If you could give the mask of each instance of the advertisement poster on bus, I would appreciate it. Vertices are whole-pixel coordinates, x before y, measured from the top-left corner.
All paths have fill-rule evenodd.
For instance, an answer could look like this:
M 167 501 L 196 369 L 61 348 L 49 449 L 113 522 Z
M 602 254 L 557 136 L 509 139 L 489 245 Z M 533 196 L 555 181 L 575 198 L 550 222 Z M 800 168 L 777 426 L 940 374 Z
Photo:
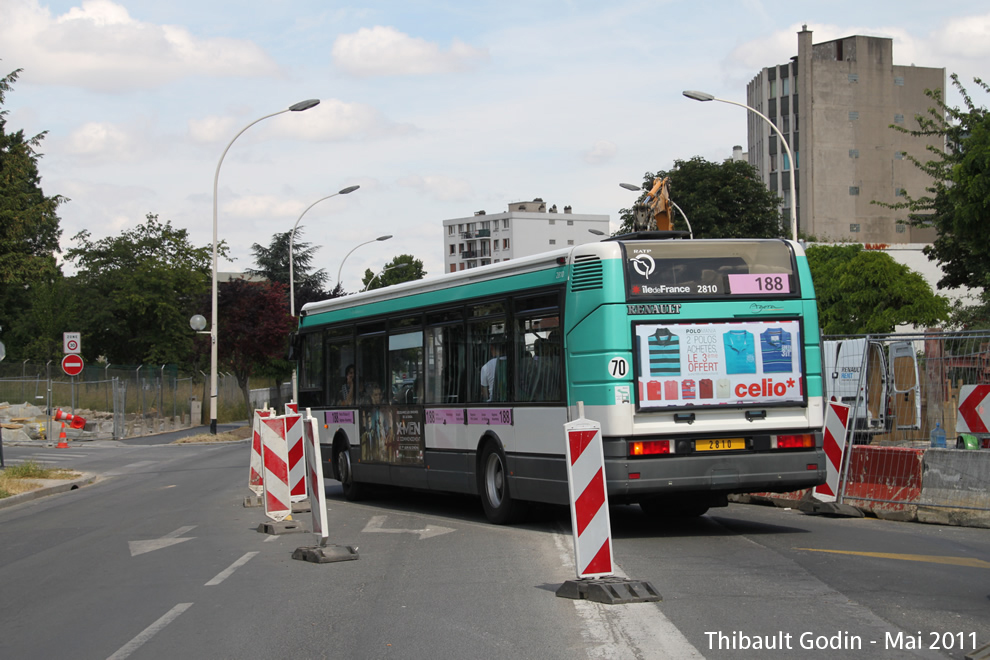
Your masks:
M 424 460 L 423 414 L 421 409 L 399 409 L 396 413 L 397 426 L 396 431 L 396 452 L 391 462 L 406 465 L 422 465 Z
M 409 465 L 421 465 L 424 460 L 424 444 L 422 410 L 401 408 L 390 405 L 380 405 L 361 411 L 361 453 L 362 461 Z
M 636 349 L 636 369 L 639 409 L 658 409 L 726 405 L 762 405 L 803 403 L 805 399 L 801 353 L 800 323 L 794 319 L 769 321 L 702 323 L 640 323 L 635 325 Z

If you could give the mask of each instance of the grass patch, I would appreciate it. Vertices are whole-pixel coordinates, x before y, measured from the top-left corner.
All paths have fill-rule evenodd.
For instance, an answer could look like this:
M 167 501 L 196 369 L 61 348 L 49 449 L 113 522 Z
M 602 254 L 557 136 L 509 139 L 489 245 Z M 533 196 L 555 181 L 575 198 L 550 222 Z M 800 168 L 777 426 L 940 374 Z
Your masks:
M 67 480 L 81 477 L 80 473 L 60 468 L 49 468 L 32 461 L 10 466 L 0 472 L 0 499 L 18 494 L 32 491 L 44 486 L 33 479 L 56 479 Z
M 232 430 L 214 435 L 209 433 L 200 434 L 184 437 L 174 441 L 172 444 L 206 443 L 238 441 L 252 436 L 252 429 L 249 425 Z

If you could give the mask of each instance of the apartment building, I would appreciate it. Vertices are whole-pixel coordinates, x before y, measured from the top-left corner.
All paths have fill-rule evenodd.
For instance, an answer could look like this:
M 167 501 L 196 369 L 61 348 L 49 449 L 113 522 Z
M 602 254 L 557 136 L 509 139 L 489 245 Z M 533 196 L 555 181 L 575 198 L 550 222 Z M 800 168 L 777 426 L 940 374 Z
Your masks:
M 507 212 L 488 214 L 484 211 L 478 211 L 471 217 L 443 220 L 444 254 L 444 272 L 453 272 L 594 241 L 610 234 L 608 215 L 575 214 L 569 205 L 558 211 L 556 205 L 547 206 L 539 197 L 532 201 L 509 203 Z
M 782 197 L 784 214 L 789 216 L 791 203 L 797 205 L 799 233 L 825 241 L 850 241 L 868 243 L 930 243 L 936 235 L 932 228 L 913 228 L 898 222 L 907 219 L 907 210 L 893 211 L 872 202 L 896 203 L 904 200 L 905 191 L 916 197 L 923 195 L 931 179 L 904 157 L 906 153 L 925 160 L 927 146 L 936 143 L 927 138 L 910 136 L 892 129 L 891 124 L 916 129 L 915 116 L 925 114 L 934 104 L 925 94 L 925 89 L 945 91 L 945 69 L 893 64 L 893 39 L 858 35 L 815 44 L 806 25 L 798 35 L 798 52 L 789 62 L 763 68 L 747 86 L 747 104 L 767 116 L 782 133 L 793 153 L 793 164 L 766 121 L 748 112 L 748 161 L 758 169 L 770 189 Z M 791 200 L 790 169 L 794 166 L 796 199 Z

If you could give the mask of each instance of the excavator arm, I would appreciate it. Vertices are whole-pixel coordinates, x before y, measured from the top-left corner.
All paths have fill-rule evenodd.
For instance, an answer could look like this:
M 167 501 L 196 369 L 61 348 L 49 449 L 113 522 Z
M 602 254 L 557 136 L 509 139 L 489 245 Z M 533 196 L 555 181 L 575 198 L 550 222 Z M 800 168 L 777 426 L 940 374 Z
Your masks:
M 634 209 L 634 228 L 638 231 L 669 231 L 673 229 L 673 207 L 669 192 L 669 177 L 658 178 L 654 179 L 652 187 L 641 204 L 637 205 Z

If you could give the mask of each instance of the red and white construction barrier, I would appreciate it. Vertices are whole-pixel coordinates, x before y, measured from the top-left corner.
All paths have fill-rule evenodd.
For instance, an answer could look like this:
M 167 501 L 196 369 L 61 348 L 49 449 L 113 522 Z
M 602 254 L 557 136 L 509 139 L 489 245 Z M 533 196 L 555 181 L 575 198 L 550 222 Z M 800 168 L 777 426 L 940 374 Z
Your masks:
M 286 410 L 286 414 L 298 414 L 299 412 L 297 403 L 291 402 L 293 403 L 286 403 L 285 406 Z
M 847 438 L 847 430 L 850 406 L 835 402 L 828 402 L 825 419 L 823 446 L 826 457 L 826 483 L 816 486 L 814 494 L 817 499 L 828 502 L 835 501 L 838 492 L 843 456 Z
M 319 441 L 319 424 L 317 419 L 312 416 L 308 408 L 305 419 L 302 420 L 307 486 L 311 499 L 310 504 L 312 512 L 313 532 L 321 537 L 321 545 L 325 545 L 325 541 L 328 536 L 328 527 L 326 501 L 323 479 L 323 472 Z
M 261 433 L 264 469 L 263 474 L 265 514 L 275 522 L 281 522 L 291 515 L 291 507 L 287 445 L 285 439 L 285 418 L 281 416 L 262 418 Z
M 576 559 L 575 564 L 578 579 L 613 575 L 612 544 L 605 478 L 603 448 L 600 424 L 581 417 L 564 425 L 571 518 L 574 537 Z
M 302 416 L 297 413 L 290 413 L 283 416 L 285 423 L 285 437 L 287 445 L 289 472 L 289 480 L 292 502 L 298 502 L 307 499 L 306 476 L 303 435 L 303 423 Z
M 255 409 L 253 417 L 252 432 L 252 444 L 249 471 L 249 487 L 258 497 L 264 493 L 263 476 L 262 446 L 261 437 L 261 419 L 272 415 L 272 411 L 266 409 L 262 410 Z

